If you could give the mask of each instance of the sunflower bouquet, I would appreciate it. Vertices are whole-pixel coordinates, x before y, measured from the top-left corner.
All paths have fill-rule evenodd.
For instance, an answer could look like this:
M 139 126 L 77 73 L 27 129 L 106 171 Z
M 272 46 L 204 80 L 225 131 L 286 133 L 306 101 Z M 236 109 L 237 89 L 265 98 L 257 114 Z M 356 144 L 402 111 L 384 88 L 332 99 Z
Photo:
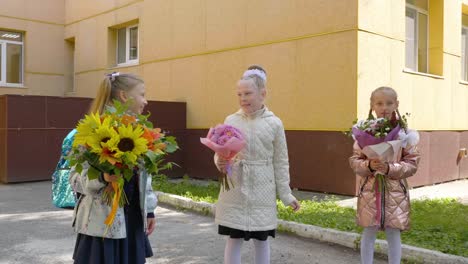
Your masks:
M 71 166 L 75 166 L 75 170 L 80 173 L 87 167 L 87 176 L 89 180 L 99 179 L 105 173 L 120 176 L 116 182 L 112 182 L 103 192 L 103 200 L 112 207 L 111 212 L 104 222 L 108 227 L 112 225 L 118 208 L 128 203 L 123 188 L 125 181 L 130 181 L 134 174 L 134 169 L 142 169 L 151 174 L 158 174 L 160 170 L 171 168 L 174 163 L 164 162 L 163 158 L 166 154 L 174 152 L 178 149 L 177 143 L 174 137 L 164 135 L 159 128 L 153 128 L 152 123 L 148 121 L 149 115 L 132 115 L 127 112 L 128 106 L 117 101 L 114 101 L 113 107 L 109 107 L 102 116 L 97 113 L 86 115 L 78 124 L 76 128 L 77 132 L 68 158 Z

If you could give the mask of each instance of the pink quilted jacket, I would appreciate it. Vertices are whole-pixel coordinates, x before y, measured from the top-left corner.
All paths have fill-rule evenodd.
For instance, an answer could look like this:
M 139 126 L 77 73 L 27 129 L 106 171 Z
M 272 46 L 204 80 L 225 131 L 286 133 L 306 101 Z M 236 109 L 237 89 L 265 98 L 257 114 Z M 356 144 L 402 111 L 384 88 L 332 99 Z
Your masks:
M 357 216 L 357 224 L 363 227 L 377 226 L 381 229 L 389 227 L 407 231 L 410 227 L 410 200 L 406 178 L 415 175 L 419 161 L 420 156 L 416 146 L 419 137 L 416 131 L 409 131 L 407 136 L 417 140 L 414 140 L 404 148 L 400 148 L 399 160 L 389 164 L 389 171 L 385 178 L 385 182 L 383 190 L 380 195 L 380 199 L 376 199 L 375 178 L 369 167 L 369 161 L 363 153 L 356 141 L 353 148 L 353 154 L 349 160 L 351 167 L 354 171 L 361 179 L 358 197 Z M 380 200 L 380 206 L 376 205 Z

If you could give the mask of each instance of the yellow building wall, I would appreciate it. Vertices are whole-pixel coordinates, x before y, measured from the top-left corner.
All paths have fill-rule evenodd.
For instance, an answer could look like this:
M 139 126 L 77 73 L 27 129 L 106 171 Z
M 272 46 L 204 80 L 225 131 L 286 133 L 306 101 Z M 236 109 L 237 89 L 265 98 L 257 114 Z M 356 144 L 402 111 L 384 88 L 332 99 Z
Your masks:
M 443 6 L 440 0 L 429 0 L 429 8 L 442 8 L 443 18 L 442 28 L 443 32 L 429 32 L 434 35 L 443 34 L 442 51 L 438 52 L 441 58 L 429 60 L 430 63 L 439 63 L 443 60 L 443 65 L 432 65 L 443 69 L 443 74 L 435 75 L 412 73 L 404 70 L 405 66 L 405 1 L 359 1 L 358 65 L 357 112 L 357 117 L 365 118 L 369 110 L 369 99 L 371 91 L 380 86 L 391 86 L 397 90 L 400 103 L 400 112 L 411 112 L 410 126 L 416 129 L 425 130 L 468 130 L 468 85 L 461 82 L 461 25 L 462 1 L 443 1 Z M 428 23 L 436 23 L 441 22 L 430 18 Z
M 24 87 L 19 88 L 13 87 L 4 87 L 0 86 L 0 94 L 50 95 L 63 96 L 65 87 L 64 73 L 65 63 L 63 59 L 64 55 L 65 45 L 63 38 L 64 30 L 64 19 L 65 5 L 63 0 L 43 0 L 39 1 L 33 0 L 0 0 L 0 29 L 10 30 L 23 32 L 24 52 L 23 51 L 24 63 L 24 75 L 23 77 Z
M 24 31 L 24 88 L 0 87 L 0 94 L 64 95 L 70 88 L 70 71 L 75 70 L 75 96 L 93 97 L 105 73 L 113 71 L 135 72 L 146 80 L 148 99 L 153 100 L 186 101 L 188 108 L 188 128 L 206 128 L 222 121 L 225 116 L 238 108 L 234 86 L 247 65 L 255 63 L 265 66 L 268 72 L 268 105 L 284 122 L 287 129 L 320 130 L 344 130 L 355 117 L 364 118 L 368 113 L 370 91 L 381 85 L 392 86 L 398 91 L 401 111 L 411 113 L 410 123 L 417 129 L 438 130 L 466 130 L 468 126 L 468 85 L 460 81 L 461 49 L 461 12 L 468 14 L 468 0 L 429 0 L 430 32 L 430 75 L 405 71 L 405 1 L 360 1 L 298 0 L 294 1 L 266 0 L 251 1 L 179 0 L 168 1 L 160 0 L 65 0 L 0 0 L 0 29 Z M 112 28 L 130 22 L 139 24 L 139 65 L 127 67 L 115 67 L 115 40 L 112 36 Z M 70 38 L 74 43 L 74 56 L 70 51 Z
M 223 121 L 225 116 L 237 110 L 236 82 L 249 64 L 261 64 L 268 72 L 268 94 L 267 105 L 284 121 L 286 129 L 323 130 L 344 130 L 356 115 L 357 67 L 357 1 L 304 0 L 300 1 L 265 0 L 253 1 L 241 0 L 233 1 L 200 0 L 186 1 L 182 0 L 164 1 L 104 1 L 98 4 L 91 0 L 81 1 L 68 0 L 66 4 L 66 17 L 65 38 L 75 38 L 76 96 L 93 96 L 105 72 L 120 71 L 133 72 L 142 76 L 146 83 L 148 99 L 152 100 L 187 101 L 188 128 L 206 128 Z M 139 20 L 139 65 L 130 67 L 113 67 L 114 50 L 108 48 L 112 46 L 109 28 L 133 20 Z

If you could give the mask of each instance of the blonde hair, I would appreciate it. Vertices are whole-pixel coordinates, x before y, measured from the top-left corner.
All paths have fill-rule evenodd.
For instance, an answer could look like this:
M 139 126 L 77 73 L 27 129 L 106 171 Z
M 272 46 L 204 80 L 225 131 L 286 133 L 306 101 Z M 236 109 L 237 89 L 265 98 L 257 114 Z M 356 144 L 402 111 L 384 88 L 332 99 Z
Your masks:
M 98 90 L 95 98 L 89 110 L 89 113 L 97 113 L 102 114 L 106 105 L 111 105 L 113 100 L 115 99 L 119 100 L 118 95 L 120 91 L 128 92 L 135 88 L 137 85 L 145 83 L 144 81 L 136 75 L 127 73 L 114 73 L 110 74 L 107 74 L 103 81 L 102 81 Z
M 385 92 L 390 95 L 394 97 L 395 101 L 399 100 L 398 99 L 398 96 L 396 91 L 393 88 L 385 86 L 381 86 L 376 89 L 371 93 L 370 102 L 370 107 L 368 119 L 374 119 L 374 117 L 372 113 L 372 103 L 375 95 L 380 92 Z M 399 112 L 398 107 L 395 111 L 400 121 L 402 121 L 402 118 Z M 402 126 L 406 131 L 406 128 Z
M 394 99 L 397 100 L 397 93 L 393 88 L 385 86 L 381 86 L 376 89 L 371 93 L 371 98 L 370 96 L 371 104 L 375 94 L 376 94 L 380 92 L 385 92 L 394 96 Z
M 267 88 L 266 87 L 266 80 L 265 80 L 258 75 L 254 74 L 250 74 L 252 75 L 249 75 L 242 77 L 240 81 L 249 81 L 255 88 L 259 90 Z M 259 65 L 255 65 L 255 64 L 248 67 L 247 70 L 257 70 L 262 71 L 265 75 L 266 77 L 266 71 Z

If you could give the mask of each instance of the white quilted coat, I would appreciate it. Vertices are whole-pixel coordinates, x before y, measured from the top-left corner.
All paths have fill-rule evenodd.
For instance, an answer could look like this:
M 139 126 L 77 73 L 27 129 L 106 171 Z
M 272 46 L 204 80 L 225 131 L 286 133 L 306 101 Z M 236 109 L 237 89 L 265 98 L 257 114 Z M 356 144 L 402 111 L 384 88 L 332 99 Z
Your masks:
M 238 154 L 233 163 L 231 177 L 234 187 L 227 191 L 221 190 L 216 208 L 215 222 L 221 225 L 246 231 L 261 231 L 275 229 L 277 225 L 277 217 L 276 200 L 277 194 L 284 205 L 288 205 L 296 199 L 291 193 L 289 171 L 288 153 L 284 129 L 281 120 L 265 107 L 254 113 L 247 114 L 240 110 L 226 118 L 225 123 L 234 126 L 243 132 L 247 142 L 246 147 Z M 215 154 L 215 162 L 218 167 L 223 164 Z

